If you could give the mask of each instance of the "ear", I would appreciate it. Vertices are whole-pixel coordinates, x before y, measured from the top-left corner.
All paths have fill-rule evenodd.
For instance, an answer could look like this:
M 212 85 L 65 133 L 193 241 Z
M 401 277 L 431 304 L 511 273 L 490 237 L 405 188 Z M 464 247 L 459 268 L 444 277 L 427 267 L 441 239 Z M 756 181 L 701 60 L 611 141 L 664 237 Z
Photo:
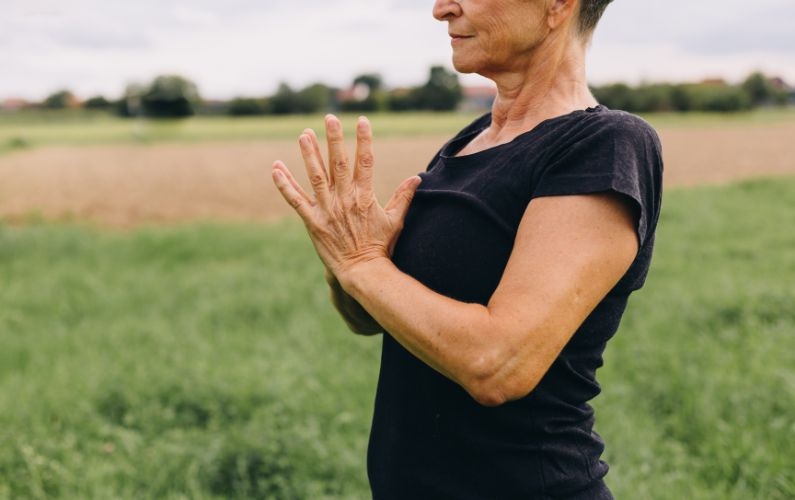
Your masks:
M 569 21 L 573 20 L 578 9 L 580 0 L 550 0 L 550 4 L 547 17 L 547 24 L 550 30 L 554 30 L 566 25 Z

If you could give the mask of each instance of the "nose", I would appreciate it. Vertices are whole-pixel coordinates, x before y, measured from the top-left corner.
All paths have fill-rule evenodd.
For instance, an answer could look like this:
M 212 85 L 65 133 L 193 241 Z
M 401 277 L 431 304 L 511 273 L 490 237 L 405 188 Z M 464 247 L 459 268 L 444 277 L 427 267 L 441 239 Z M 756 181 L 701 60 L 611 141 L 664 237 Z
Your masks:
M 462 11 L 459 1 L 453 0 L 436 0 L 433 9 L 433 14 L 434 18 L 440 21 L 449 20 L 450 17 L 456 17 L 461 15 Z

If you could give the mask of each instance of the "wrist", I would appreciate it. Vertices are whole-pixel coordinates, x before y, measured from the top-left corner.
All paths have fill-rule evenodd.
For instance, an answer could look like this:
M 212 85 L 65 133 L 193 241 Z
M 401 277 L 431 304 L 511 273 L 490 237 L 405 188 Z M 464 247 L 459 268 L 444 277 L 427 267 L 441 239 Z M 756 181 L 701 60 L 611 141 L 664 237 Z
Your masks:
M 338 281 L 344 290 L 350 295 L 356 299 L 369 288 L 368 283 L 385 270 L 395 267 L 392 261 L 386 257 L 377 257 L 365 261 L 359 262 L 351 266 L 337 276 Z

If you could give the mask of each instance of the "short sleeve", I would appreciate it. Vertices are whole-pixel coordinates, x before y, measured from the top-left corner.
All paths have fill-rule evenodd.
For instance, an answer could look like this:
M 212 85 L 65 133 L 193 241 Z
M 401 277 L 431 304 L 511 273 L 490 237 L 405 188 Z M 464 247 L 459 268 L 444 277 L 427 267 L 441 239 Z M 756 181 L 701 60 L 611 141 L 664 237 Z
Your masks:
M 582 194 L 610 191 L 617 192 L 631 199 L 636 209 L 636 230 L 640 248 L 647 243 L 657 224 L 661 203 L 663 163 L 659 138 L 651 125 L 635 115 L 618 111 L 597 114 L 584 126 L 563 141 L 559 149 L 551 153 L 534 180 L 531 198 L 546 196 Z

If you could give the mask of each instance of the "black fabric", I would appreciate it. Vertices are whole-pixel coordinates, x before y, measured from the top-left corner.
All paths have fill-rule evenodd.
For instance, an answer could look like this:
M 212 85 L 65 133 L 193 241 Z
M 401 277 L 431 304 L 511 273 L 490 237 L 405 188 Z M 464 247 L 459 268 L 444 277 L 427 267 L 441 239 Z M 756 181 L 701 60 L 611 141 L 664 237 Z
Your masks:
M 549 119 L 511 141 L 461 158 L 453 156 L 490 124 L 491 113 L 479 117 L 444 145 L 429 164 L 408 213 L 392 259 L 397 267 L 435 291 L 456 300 L 486 305 L 501 277 L 512 249 L 519 223 L 528 204 L 534 197 L 612 191 L 626 195 L 636 209 L 639 252 L 628 271 L 582 324 L 534 391 L 525 397 L 496 407 L 481 406 L 457 385 L 409 353 L 387 333 L 383 337 L 382 358 L 368 452 L 368 473 L 374 499 L 449 499 L 612 498 L 602 480 L 609 467 L 600 457 L 605 445 L 593 428 L 594 412 L 587 403 L 601 391 L 594 374 L 602 364 L 603 349 L 617 329 L 630 293 L 643 285 L 650 265 L 661 198 L 663 168 L 659 139 L 649 124 L 633 115 L 599 106 Z

